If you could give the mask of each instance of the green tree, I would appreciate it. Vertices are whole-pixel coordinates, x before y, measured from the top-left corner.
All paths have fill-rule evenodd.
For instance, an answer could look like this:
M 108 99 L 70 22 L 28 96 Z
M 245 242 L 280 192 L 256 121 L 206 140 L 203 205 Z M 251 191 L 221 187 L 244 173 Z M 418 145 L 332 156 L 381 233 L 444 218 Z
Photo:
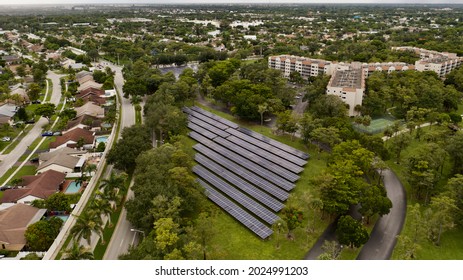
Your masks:
M 368 241 L 369 237 L 367 230 L 361 225 L 361 223 L 354 219 L 350 216 L 342 216 L 338 221 L 336 231 L 337 236 L 340 243 L 341 244 L 352 247 L 360 247 Z
M 91 243 L 91 237 L 92 233 L 96 233 L 103 240 L 103 222 L 101 216 L 99 212 L 89 210 L 84 212 L 80 215 L 76 217 L 76 222 L 74 226 L 71 230 L 70 233 L 74 236 L 75 240 L 79 240 L 83 239 L 87 240 L 89 246 Z
M 457 207 L 455 203 L 455 200 L 444 195 L 436 197 L 432 197 L 430 205 L 430 209 L 432 213 L 430 217 L 429 224 L 428 238 L 435 244 L 439 246 L 440 245 L 441 237 L 442 233 L 454 227 L 454 218 Z
M 49 220 L 42 220 L 28 226 L 24 235 L 26 239 L 28 248 L 34 251 L 47 251 L 48 249 L 54 241 L 56 237 L 59 234 L 63 221 L 59 218 L 54 217 Z
M 35 113 L 36 115 L 45 117 L 45 119 L 46 117 L 49 123 L 51 118 L 55 113 L 55 105 L 52 103 L 43 103 L 45 104 L 41 104 L 36 108 Z
M 288 206 L 290 207 L 285 207 L 282 212 L 283 216 L 283 220 L 284 220 L 287 227 L 288 232 L 287 233 L 287 238 L 292 239 L 294 239 L 294 235 L 293 232 L 296 228 L 301 227 L 304 219 L 303 215 L 303 211 L 293 206 Z
M 463 175 L 459 174 L 456 174 L 456 175 L 448 180 L 446 187 L 447 192 L 449 197 L 455 200 L 455 204 L 458 209 L 458 211 L 456 211 L 455 220 L 458 225 L 463 225 Z
M 66 260 L 93 260 L 94 256 L 92 252 L 87 248 L 82 245 L 81 245 L 75 240 L 74 240 L 71 247 L 69 249 L 65 250 L 63 259 Z
M 68 195 L 67 195 L 63 193 L 59 192 L 53 194 L 47 198 L 46 197 L 45 202 L 46 208 L 50 211 L 65 211 L 70 212 L 71 210 L 70 204 L 71 204 L 70 200 Z
M 32 101 L 37 100 L 40 98 L 41 88 L 37 83 L 34 83 L 30 84 L 27 90 L 27 94 L 30 100 Z
M 409 145 L 411 141 L 411 137 L 409 134 L 405 133 L 400 133 L 389 140 L 390 143 L 389 148 L 393 154 L 394 154 L 396 159 L 396 163 L 400 164 L 400 157 L 403 150 Z

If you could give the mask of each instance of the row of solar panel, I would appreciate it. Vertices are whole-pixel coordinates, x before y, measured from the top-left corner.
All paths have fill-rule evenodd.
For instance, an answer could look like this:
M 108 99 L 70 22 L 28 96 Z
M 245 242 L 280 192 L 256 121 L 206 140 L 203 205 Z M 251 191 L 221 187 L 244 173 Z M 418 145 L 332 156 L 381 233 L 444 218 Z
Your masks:
M 200 165 L 197 165 L 193 167 L 192 171 L 197 175 L 238 203 L 255 215 L 269 224 L 272 224 L 280 218 L 274 213 L 247 196 L 208 170 Z
M 285 151 L 268 144 L 230 127 L 226 127 L 224 132 L 224 125 L 213 119 L 208 118 L 207 116 L 190 111 L 189 120 L 205 129 L 231 141 L 237 138 L 227 139 L 230 134 L 234 135 L 241 140 L 240 145 L 241 146 L 254 152 L 262 153 L 264 157 L 268 158 L 286 168 L 297 173 L 301 172 L 304 169 L 298 166 L 306 165 L 306 161 Z
M 228 126 L 236 129 L 254 138 L 271 145 L 282 150 L 292 154 L 304 160 L 308 160 L 309 156 L 308 154 L 280 142 L 267 137 L 263 135 L 245 128 L 240 127 L 236 124 L 232 122 L 218 116 L 193 105 L 190 110 L 196 112 L 213 119 L 220 123 L 224 124 Z M 226 129 L 225 127 L 219 127 L 222 129 Z
M 202 114 L 215 120 L 230 127 L 235 128 L 235 129 L 240 128 L 238 127 L 240 126 L 235 123 L 220 117 L 214 114 L 200 108 L 196 106 L 191 107 L 192 110 Z
M 247 182 L 238 176 L 227 170 L 222 167 L 204 156 L 200 154 L 196 154 L 195 159 L 198 163 L 205 167 L 227 181 L 234 186 L 247 194 L 258 201 L 265 206 L 269 207 L 271 209 L 276 212 L 280 211 L 284 206 L 283 204 L 274 198 L 257 188 Z
M 245 168 L 224 157 L 201 144 L 196 144 L 193 148 L 200 153 L 206 156 L 210 159 L 224 167 L 248 181 L 258 187 L 282 201 L 286 200 L 289 196 L 289 193 L 281 189 L 265 179 L 249 171 Z
M 207 197 L 244 225 L 256 234 L 263 239 L 265 239 L 271 235 L 274 232 L 264 224 L 230 200 L 211 187 L 201 179 L 198 179 L 198 182 L 205 188 Z
M 193 131 L 189 133 L 190 137 L 206 146 L 210 149 L 217 153 L 222 155 L 226 158 L 233 161 L 254 173 L 266 179 L 282 189 L 289 191 L 295 187 L 295 185 L 287 180 L 274 173 L 275 170 L 270 171 L 267 169 L 257 164 L 252 162 L 244 156 L 250 156 L 250 153 L 241 155 L 230 150 L 202 136 L 198 133 Z
M 225 131 L 235 136 L 238 138 L 247 142 L 262 149 L 278 156 L 286 161 L 289 161 L 295 164 L 301 166 L 303 166 L 308 162 L 304 160 L 287 152 L 273 146 L 262 141 L 247 135 L 235 129 L 230 128 Z

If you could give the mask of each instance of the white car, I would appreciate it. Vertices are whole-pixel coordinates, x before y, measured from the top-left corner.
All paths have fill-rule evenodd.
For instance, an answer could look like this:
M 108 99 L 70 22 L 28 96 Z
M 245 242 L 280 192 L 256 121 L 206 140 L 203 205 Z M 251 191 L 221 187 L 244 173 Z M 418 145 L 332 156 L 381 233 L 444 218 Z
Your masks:
M 11 141 L 11 138 L 6 136 L 0 139 L 2 140 L 0 141 L 7 142 Z

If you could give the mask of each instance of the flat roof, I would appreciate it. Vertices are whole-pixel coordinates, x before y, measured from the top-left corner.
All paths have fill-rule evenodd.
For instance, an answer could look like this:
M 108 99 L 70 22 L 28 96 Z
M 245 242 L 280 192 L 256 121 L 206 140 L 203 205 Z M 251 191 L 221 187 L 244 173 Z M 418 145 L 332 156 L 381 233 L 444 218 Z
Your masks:
M 330 82 L 330 86 L 334 87 L 351 88 L 362 88 L 362 79 L 363 81 L 362 73 L 362 69 L 350 69 L 348 70 L 336 70 Z

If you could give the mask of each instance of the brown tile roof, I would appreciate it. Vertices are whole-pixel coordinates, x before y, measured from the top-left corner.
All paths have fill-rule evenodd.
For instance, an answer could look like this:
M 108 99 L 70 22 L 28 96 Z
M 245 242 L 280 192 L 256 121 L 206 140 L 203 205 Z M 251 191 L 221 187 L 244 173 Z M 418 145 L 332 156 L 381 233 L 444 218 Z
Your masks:
M 105 93 L 105 91 L 101 89 L 93 87 L 90 87 L 80 91 L 79 94 L 76 95 L 77 98 L 82 98 L 90 94 L 97 95 L 104 95 Z
M 85 114 L 72 120 L 67 122 L 67 130 L 68 130 L 80 124 L 83 124 L 91 128 L 97 127 L 101 127 L 101 123 L 102 123 L 101 119 Z
M 0 242 L 8 244 L 21 244 L 24 246 L 26 242 L 24 235 L 28 225 L 32 224 L 40 220 L 45 213 L 47 209 L 41 209 L 37 208 L 24 204 L 17 204 L 4 210 L 0 210 Z
M 77 78 L 77 80 L 79 83 L 81 85 L 88 81 L 94 81 L 94 80 L 92 75 L 86 75 L 80 78 Z
M 87 144 L 91 144 L 95 141 L 94 140 L 93 132 L 83 129 L 79 128 L 77 128 L 73 130 L 68 132 L 61 136 L 57 136 L 56 140 L 54 142 L 50 143 L 50 148 L 56 148 L 66 143 L 71 141 L 76 143 L 81 137 L 84 139 L 84 143 Z
M 35 176 L 24 176 L 23 188 L 19 189 L 14 189 L 6 190 L 2 199 L 2 203 L 16 203 L 20 199 L 25 197 L 29 195 L 43 199 L 44 199 L 56 192 L 59 191 L 59 186 L 64 180 L 65 174 L 54 170 L 50 170 Z

